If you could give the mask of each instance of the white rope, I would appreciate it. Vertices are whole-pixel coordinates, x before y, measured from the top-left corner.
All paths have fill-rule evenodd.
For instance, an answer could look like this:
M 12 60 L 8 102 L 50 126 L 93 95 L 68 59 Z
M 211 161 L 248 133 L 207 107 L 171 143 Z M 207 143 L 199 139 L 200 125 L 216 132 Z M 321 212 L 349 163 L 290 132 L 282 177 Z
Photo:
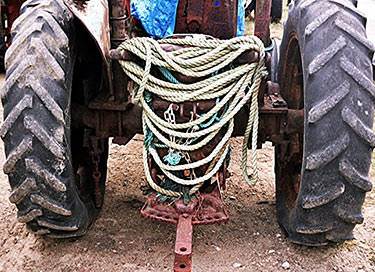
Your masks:
M 256 157 L 258 122 L 258 91 L 262 78 L 267 74 L 264 62 L 265 56 L 263 43 L 256 37 L 252 36 L 239 37 L 228 40 L 220 40 L 201 35 L 164 39 L 157 41 L 151 38 L 135 38 L 125 41 L 118 49 L 128 51 L 145 61 L 144 67 L 134 62 L 121 60 L 120 63 L 126 74 L 136 83 L 138 87 L 133 94 L 134 101 L 143 107 L 143 128 L 145 136 L 145 143 L 143 153 L 146 178 L 151 187 L 156 191 L 167 196 L 180 197 L 183 193 L 162 188 L 151 176 L 148 161 L 149 156 L 158 165 L 165 177 L 182 186 L 193 186 L 190 190 L 190 194 L 196 193 L 202 185 L 217 173 L 227 157 L 230 149 L 229 140 L 232 134 L 234 125 L 234 117 L 242 107 L 250 102 L 250 111 L 243 144 L 241 165 L 245 179 L 248 183 L 254 183 L 257 179 Z M 194 102 L 204 100 L 216 100 L 217 104 L 203 115 L 184 123 L 176 123 L 171 108 L 164 118 L 159 117 L 153 110 L 147 101 L 146 92 L 153 97 L 158 97 L 171 103 Z M 203 147 L 212 141 L 225 128 L 225 134 L 209 155 L 202 160 L 173 165 L 164 163 L 157 151 L 158 145 L 147 142 L 150 135 L 155 138 L 168 148 L 171 154 L 187 154 Z M 153 67 L 157 67 L 181 74 L 185 76 L 197 78 L 198 82 L 190 84 L 177 83 L 158 78 L 150 72 Z M 259 53 L 260 59 L 258 63 L 245 64 L 229 68 L 235 59 L 248 50 L 253 50 Z M 198 177 L 192 175 L 185 179 L 178 176 L 173 172 L 188 170 L 195 174 L 194 169 L 208 164 L 207 172 Z M 252 153 L 251 157 L 252 175 L 248 176 L 247 163 L 248 142 L 251 134 Z M 199 127 L 219 114 L 219 120 L 211 123 L 208 127 Z M 166 47 L 176 49 L 167 53 Z

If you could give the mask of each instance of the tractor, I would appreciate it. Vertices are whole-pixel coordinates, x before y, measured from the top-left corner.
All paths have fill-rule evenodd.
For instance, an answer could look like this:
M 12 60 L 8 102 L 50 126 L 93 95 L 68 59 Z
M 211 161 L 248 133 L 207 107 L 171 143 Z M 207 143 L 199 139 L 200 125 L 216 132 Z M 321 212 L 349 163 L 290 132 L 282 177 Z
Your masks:
M 0 132 L 5 145 L 6 160 L 2 168 L 8 176 L 11 188 L 10 201 L 18 207 L 17 218 L 34 234 L 55 238 L 70 238 L 84 235 L 97 217 L 103 204 L 105 193 L 109 140 L 124 146 L 137 134 L 144 134 L 143 154 L 146 202 L 141 211 L 144 217 L 177 225 L 174 271 L 192 271 L 192 234 L 194 225 L 224 223 L 229 219 L 222 197 L 225 189 L 230 161 L 230 137 L 244 137 L 242 169 L 246 180 L 251 183 L 257 180 L 256 151 L 266 142 L 272 142 L 275 151 L 276 205 L 278 224 L 292 243 L 310 246 L 321 246 L 353 239 L 353 228 L 364 221 L 361 210 L 366 195 L 373 187 L 369 177 L 372 149 L 375 145 L 373 126 L 375 90 L 372 60 L 375 46 L 366 38 L 366 18 L 357 8 L 357 0 L 294 0 L 289 3 L 289 11 L 281 43 L 270 37 L 271 11 L 273 3 L 281 1 L 257 0 L 253 4 L 255 25 L 251 37 L 239 33 L 240 11 L 246 7 L 244 1 L 226 0 L 133 1 L 125 0 L 27 0 L 21 6 L 19 15 L 12 25 L 11 44 L 5 55 L 6 78 L 2 93 L 4 117 Z M 152 32 L 156 25 L 164 26 L 172 23 L 169 34 Z M 165 17 L 156 17 L 156 9 Z M 249 163 L 253 172 L 247 174 Z

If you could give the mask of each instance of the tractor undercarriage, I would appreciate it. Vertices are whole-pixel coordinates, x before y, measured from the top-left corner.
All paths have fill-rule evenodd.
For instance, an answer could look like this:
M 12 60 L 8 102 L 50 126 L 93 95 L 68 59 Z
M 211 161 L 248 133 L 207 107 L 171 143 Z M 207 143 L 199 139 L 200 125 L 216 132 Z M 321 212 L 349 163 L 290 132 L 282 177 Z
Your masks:
M 108 92 L 102 92 L 85 106 L 73 104 L 72 123 L 96 131 L 95 137 L 104 138 L 114 137 L 113 142 L 119 144 L 125 145 L 138 133 L 142 133 L 142 109 L 132 101 L 130 93 L 135 84 L 123 73 L 118 60 L 140 62 L 138 58 L 130 52 L 113 49 L 110 53 L 113 82 L 108 84 Z M 146 203 L 140 212 L 144 217 L 177 225 L 174 271 L 191 271 L 192 239 L 192 226 L 200 224 L 210 224 L 226 222 L 229 218 L 222 199 L 221 192 L 225 189 L 228 172 L 226 162 L 215 175 L 216 182 L 202 187 L 195 197 L 187 201 L 183 199 L 168 201 L 160 201 L 160 194 L 153 192 L 148 194 Z M 258 137 L 258 149 L 267 141 L 279 144 L 288 140 L 288 135 L 303 131 L 304 114 L 303 110 L 289 110 L 287 104 L 281 95 L 278 83 L 271 80 L 275 78 L 277 63 L 278 56 L 271 56 L 279 53 L 276 42 L 270 39 L 270 18 L 271 0 L 260 0 L 256 10 L 255 23 L 255 33 L 267 45 L 266 64 L 269 76 L 262 81 L 258 97 L 260 119 Z M 196 33 L 210 35 L 224 39 L 229 39 L 235 36 L 237 23 L 236 8 L 233 1 L 223 1 L 222 5 L 215 8 L 203 1 L 192 1 L 186 0 L 180 2 L 178 10 L 178 19 L 176 23 L 176 33 Z M 126 1 L 112 0 L 110 9 L 111 38 L 112 48 L 116 48 L 127 39 L 144 34 L 139 31 L 128 16 L 129 8 Z M 157 114 L 161 116 L 172 106 L 176 114 L 176 122 L 187 121 L 192 115 L 197 116 L 205 114 L 216 105 L 214 100 L 207 100 L 172 104 L 161 99 L 155 98 L 152 103 L 152 107 Z M 245 105 L 235 117 L 234 126 L 232 137 L 243 136 L 245 131 L 250 110 L 249 105 Z M 197 161 L 208 155 L 218 143 L 223 134 L 219 134 L 210 144 L 189 154 L 192 161 Z M 237 65 L 248 63 L 255 63 L 259 61 L 259 54 L 254 51 L 247 51 L 233 62 Z M 152 178 L 156 181 L 161 172 L 150 157 L 148 163 Z M 187 84 L 197 80 L 178 74 L 174 74 L 178 80 Z M 164 51 L 177 50 L 165 46 Z M 166 156 L 167 150 L 163 150 L 161 156 Z M 185 170 L 184 175 L 189 176 L 190 172 Z

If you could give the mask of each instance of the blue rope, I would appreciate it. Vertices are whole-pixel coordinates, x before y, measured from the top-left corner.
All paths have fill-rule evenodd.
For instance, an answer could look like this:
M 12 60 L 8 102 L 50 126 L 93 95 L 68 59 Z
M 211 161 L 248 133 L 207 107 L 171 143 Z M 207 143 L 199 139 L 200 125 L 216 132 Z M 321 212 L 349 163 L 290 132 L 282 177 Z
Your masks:
M 169 70 L 163 67 L 159 67 L 159 69 L 164 77 L 170 82 L 174 84 L 180 84 L 180 83 L 172 74 Z
M 164 156 L 163 160 L 170 165 L 175 166 L 179 164 L 182 158 L 180 154 L 173 152 L 168 153 L 166 156 Z

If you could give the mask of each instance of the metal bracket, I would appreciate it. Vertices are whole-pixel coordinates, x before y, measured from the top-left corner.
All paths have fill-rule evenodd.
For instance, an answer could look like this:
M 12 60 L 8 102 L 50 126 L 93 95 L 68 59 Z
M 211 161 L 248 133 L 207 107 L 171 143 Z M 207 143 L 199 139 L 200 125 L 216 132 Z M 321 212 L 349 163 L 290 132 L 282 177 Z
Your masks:
M 192 236 L 193 232 L 192 215 L 187 214 L 183 214 L 179 216 L 176 233 L 175 252 L 174 268 L 174 272 L 192 272 Z

